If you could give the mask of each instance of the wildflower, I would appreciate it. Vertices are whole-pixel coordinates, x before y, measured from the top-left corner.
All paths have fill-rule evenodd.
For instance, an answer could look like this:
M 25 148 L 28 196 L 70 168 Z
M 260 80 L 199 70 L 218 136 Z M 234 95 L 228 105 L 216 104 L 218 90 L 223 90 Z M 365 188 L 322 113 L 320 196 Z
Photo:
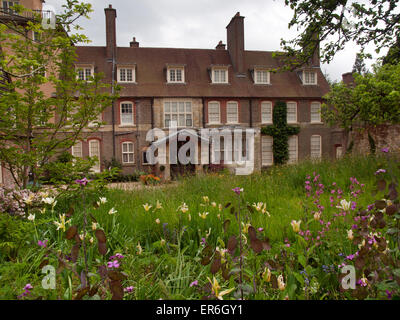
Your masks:
M 202 212 L 204 213 L 199 213 L 199 215 L 202 219 L 206 219 L 208 214 L 210 213 L 207 212 Z
M 353 240 L 354 236 L 353 234 L 353 230 L 351 229 L 347 231 L 347 237 L 349 240 Z
M 358 284 L 363 287 L 367 286 L 368 284 L 368 282 L 367 277 L 366 279 L 364 275 L 363 278 L 361 278 L 358 282 L 357 280 L 357 284 Z
M 105 197 L 100 197 L 98 202 L 97 200 L 97 204 L 99 207 L 102 203 L 103 204 L 107 203 L 107 199 Z
M 248 233 L 248 229 L 251 225 L 250 223 L 244 224 L 242 221 L 242 232 L 244 233 Z
M 219 292 L 219 291 L 221 288 L 216 278 L 214 277 L 213 276 L 213 281 L 209 280 L 211 279 L 207 277 L 207 278 L 211 284 L 213 293 L 217 299 L 222 300 L 224 295 L 228 294 L 236 288 L 233 288 Z
M 189 209 L 187 205 L 185 204 L 187 203 L 182 203 L 182 205 L 178 207 L 177 211 L 179 211 L 179 209 L 182 213 L 186 213 Z
M 83 233 L 79 235 L 79 237 L 81 240 L 82 242 L 84 239 L 84 234 Z
M 161 246 L 164 246 L 166 242 L 166 240 L 162 238 L 161 238 L 160 242 Z
M 264 271 L 262 275 L 262 279 L 266 282 L 270 282 L 271 280 L 271 273 L 270 269 L 266 267 L 264 270 Z
M 319 211 L 317 212 L 315 212 L 314 215 L 314 220 L 319 221 L 321 216 L 321 212 Z
M 216 202 L 213 202 L 211 203 L 212 207 L 216 208 L 214 207 L 218 206 L 216 204 Z
M 279 291 L 280 290 L 282 291 L 285 290 L 286 284 L 285 285 L 283 277 L 284 276 L 280 275 L 277 280 L 278 282 Z
M 154 221 L 158 224 L 160 224 L 160 219 L 158 218 Z
M 143 251 L 142 247 L 141 246 L 139 241 L 138 244 L 136 247 L 138 250 L 138 255 L 141 255 Z
M 162 205 L 160 201 L 159 203 L 159 200 L 157 200 L 156 207 L 156 209 L 162 209 Z
M 375 173 L 375 175 L 377 175 L 381 173 L 386 173 L 386 170 L 384 169 L 378 169 Z
M 43 198 L 42 201 L 43 202 L 47 204 L 52 205 L 54 207 L 56 205 L 57 201 L 56 202 L 55 198 L 49 197 L 45 197 L 47 198 Z
M 47 239 L 43 241 L 39 240 L 38 242 L 38 245 L 41 247 L 46 248 L 48 240 Z
M 341 209 L 345 211 L 346 211 L 350 210 L 351 204 L 350 200 L 349 202 L 344 199 L 340 201 L 340 206 L 336 206 L 336 208 Z
M 148 212 L 152 206 L 147 203 L 143 205 L 144 208 L 146 212 Z
M 392 298 L 393 291 L 386 290 L 387 297 L 390 301 Z
M 202 197 L 203 201 L 203 202 L 208 203 L 209 201 L 209 197 L 208 196 L 204 196 Z
M 110 209 L 108 213 L 109 215 L 113 215 L 113 214 L 117 213 L 117 209 L 116 211 L 114 207 Z
M 112 261 L 107 263 L 107 267 L 110 268 L 119 268 L 120 264 L 119 264 L 118 260 L 114 260 Z
M 30 214 L 27 219 L 31 221 L 34 221 L 35 219 L 35 215 L 34 214 Z
M 75 180 L 76 183 L 82 186 L 86 186 L 86 185 L 89 181 L 85 176 L 84 178 L 79 180 Z
M 92 236 L 89 240 L 89 241 L 92 245 L 94 243 L 94 239 Z
M 218 207 L 219 211 L 221 212 L 223 208 L 222 204 L 219 204 Z
M 124 288 L 124 292 L 130 293 L 133 292 L 134 287 L 133 286 L 129 286 L 129 287 Z
M 204 246 L 207 244 L 206 240 L 203 236 L 203 238 L 201 238 L 200 244 Z
M 255 203 L 254 202 L 252 206 L 256 209 L 256 211 L 260 212 L 262 210 L 263 202 L 258 202 L 257 204 Z
M 92 223 L 92 229 L 94 232 L 97 228 L 97 223 L 93 222 Z
M 235 187 L 237 188 L 232 189 L 232 191 L 233 191 L 238 195 L 240 195 L 241 192 L 243 192 L 243 188 Z
M 211 226 L 208 231 L 207 233 L 206 231 L 206 238 L 208 238 L 210 236 L 211 232 Z
M 294 232 L 298 233 L 300 230 L 300 228 L 301 220 L 297 221 L 293 220 L 291 221 L 291 225 L 292 227 Z
M 65 214 L 61 215 L 60 213 L 60 216 L 59 214 L 60 222 L 56 221 L 52 222 L 57 226 L 57 230 L 62 229 L 65 233 L 66 225 L 66 224 L 71 222 L 71 220 L 65 221 Z
M 28 205 L 31 205 L 34 199 L 34 194 L 30 194 L 28 197 L 24 198 L 24 202 Z
M 199 285 L 198 284 L 198 280 L 193 281 L 189 286 L 191 287 Z
M 42 214 L 44 214 L 46 212 L 46 208 L 43 208 L 38 211 Z
M 387 148 L 383 148 L 382 147 L 381 152 L 386 153 L 390 152 L 389 151 L 389 149 Z
M 259 228 L 258 229 L 259 232 L 261 232 L 265 230 L 261 227 Z

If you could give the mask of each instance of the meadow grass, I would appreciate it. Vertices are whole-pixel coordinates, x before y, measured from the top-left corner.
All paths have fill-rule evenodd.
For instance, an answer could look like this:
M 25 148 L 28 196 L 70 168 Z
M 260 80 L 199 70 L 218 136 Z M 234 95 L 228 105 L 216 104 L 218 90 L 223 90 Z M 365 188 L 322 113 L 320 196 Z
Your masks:
M 232 188 L 239 187 L 244 189 L 243 195 L 245 200 L 250 206 L 254 203 L 265 202 L 270 218 L 265 214 L 249 214 L 249 219 L 254 227 L 263 227 L 266 235 L 273 241 L 282 241 L 291 234 L 290 221 L 302 219 L 306 214 L 304 208 L 306 201 L 304 183 L 308 175 L 321 174 L 320 182 L 329 187 L 334 182 L 344 190 L 344 198 L 350 199 L 350 177 L 356 177 L 360 183 L 365 184 L 365 197 L 361 196 L 358 202 L 359 206 L 366 206 L 376 179 L 373 173 L 384 164 L 385 158 L 365 156 L 363 157 L 346 157 L 337 161 L 325 160 L 317 162 L 305 161 L 296 165 L 289 165 L 278 167 L 273 167 L 268 170 L 248 176 L 237 176 L 226 173 L 182 177 L 177 185 L 132 191 L 110 190 L 107 196 L 109 205 L 102 209 L 105 214 L 110 207 L 115 207 L 118 211 L 117 216 L 112 218 L 106 214 L 102 215 L 102 220 L 114 235 L 111 219 L 117 219 L 119 224 L 118 234 L 117 238 L 130 239 L 144 243 L 152 243 L 165 237 L 164 223 L 169 223 L 165 227 L 172 231 L 180 223 L 188 227 L 187 240 L 197 241 L 204 236 L 204 232 L 211 227 L 212 233 L 211 239 L 216 240 L 219 232 L 223 230 L 221 225 L 225 219 L 235 220 L 233 215 L 225 208 L 220 212 L 218 205 L 224 206 L 229 202 L 236 206 L 237 200 Z M 329 207 L 329 195 L 326 191 L 321 198 L 326 207 L 324 214 L 328 215 L 336 209 Z M 184 202 L 189 207 L 189 211 L 183 215 L 177 208 Z M 157 200 L 162 203 L 162 209 L 154 210 Z M 206 219 L 202 219 L 198 213 L 210 212 Z M 142 205 L 147 204 L 153 205 L 147 213 Z M 203 201 L 203 196 L 209 197 L 209 204 Z M 212 201 L 216 203 L 217 207 L 211 206 Z M 156 218 L 160 220 L 160 224 L 155 223 Z M 191 218 L 189 222 L 189 213 Z

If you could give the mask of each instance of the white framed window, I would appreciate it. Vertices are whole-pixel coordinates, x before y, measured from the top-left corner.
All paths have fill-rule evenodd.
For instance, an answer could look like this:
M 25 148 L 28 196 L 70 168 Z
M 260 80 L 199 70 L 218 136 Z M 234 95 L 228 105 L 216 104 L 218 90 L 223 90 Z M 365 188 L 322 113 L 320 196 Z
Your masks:
M 129 102 L 121 102 L 120 105 L 120 125 L 123 126 L 130 125 L 134 125 L 134 124 L 133 103 L 128 101 Z
M 310 154 L 312 159 L 320 159 L 322 154 L 322 149 L 321 136 L 319 135 L 312 135 L 311 138 L 311 150 Z
M 94 74 L 94 70 L 93 66 L 78 66 L 76 67 L 77 75 L 78 79 L 81 80 L 86 81 L 90 81 L 90 79 Z
M 317 75 L 315 71 L 313 71 L 303 70 L 303 78 L 302 78 L 304 86 L 305 85 L 316 85 L 317 83 Z
M 272 124 L 273 123 L 272 110 L 272 102 L 268 101 L 263 101 L 261 104 L 261 122 L 264 123 Z
M 271 136 L 267 136 L 263 135 L 261 138 L 261 142 L 262 162 L 262 166 L 269 166 L 273 164 L 273 139 Z
M 234 101 L 228 101 L 227 104 L 226 108 L 227 110 L 227 123 L 239 123 L 238 104 L 238 102 Z
M 134 159 L 134 146 L 133 142 L 123 142 L 122 145 L 122 163 L 125 164 L 131 164 L 135 162 Z
M 287 123 L 297 123 L 297 103 L 295 102 L 287 102 Z
M 311 105 L 310 109 L 311 117 L 311 122 L 314 123 L 321 123 L 321 103 L 319 102 L 312 102 Z
M 184 83 L 185 81 L 184 72 L 184 68 L 182 67 L 176 67 L 172 68 L 168 68 L 167 71 L 167 82 L 170 83 Z
M 118 82 L 123 83 L 134 83 L 135 81 L 135 68 L 129 67 L 131 68 L 125 67 L 119 67 L 117 70 L 117 78 Z
M 15 5 L 19 5 L 19 1 L 2 1 L 2 7 L 3 11 L 11 14 L 15 12 L 12 9 L 12 7 Z
M 228 69 L 226 68 L 212 68 L 212 83 L 228 83 Z
M 82 158 L 83 153 L 82 152 L 82 143 L 81 141 L 77 141 L 75 145 L 73 146 L 72 147 L 71 152 L 72 156 L 79 158 Z
M 96 164 L 90 169 L 94 172 L 100 172 L 101 167 L 100 164 L 101 159 L 100 148 L 100 144 L 99 140 L 95 139 L 91 139 L 93 140 L 89 140 L 89 157 L 97 157 L 97 161 Z
M 254 80 L 255 84 L 270 84 L 270 73 L 268 70 L 262 69 L 255 69 L 254 72 Z
M 164 104 L 164 123 L 165 127 L 168 127 L 176 125 L 176 127 L 193 127 L 192 112 L 192 106 L 190 101 L 165 101 Z
M 291 163 L 296 163 L 298 160 L 298 136 L 294 135 L 292 136 L 290 136 L 288 140 L 288 163 L 293 164 Z
M 210 101 L 212 102 L 208 102 L 208 123 L 211 124 L 219 124 L 221 123 L 220 108 L 220 103 L 216 101 Z

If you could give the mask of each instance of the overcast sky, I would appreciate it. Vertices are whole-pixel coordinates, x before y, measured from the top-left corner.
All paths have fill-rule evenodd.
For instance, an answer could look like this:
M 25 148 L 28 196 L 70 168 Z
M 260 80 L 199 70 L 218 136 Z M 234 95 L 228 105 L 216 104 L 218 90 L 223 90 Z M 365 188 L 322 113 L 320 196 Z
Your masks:
M 284 5 L 284 0 L 134 0 L 87 0 L 83 2 L 90 2 L 95 10 L 91 14 L 91 20 L 83 19 L 78 20 L 78 24 L 84 28 L 84 33 L 92 41 L 91 45 L 105 46 L 105 23 L 104 8 L 111 4 L 117 11 L 117 46 L 128 46 L 134 36 L 142 47 L 164 47 L 213 49 L 221 39 L 226 44 L 226 27 L 232 17 L 238 12 L 245 17 L 244 23 L 245 35 L 245 49 L 267 51 L 280 50 L 280 39 L 291 40 L 296 34 L 296 28 L 288 29 L 288 25 L 293 13 L 290 8 Z M 327 73 L 332 80 L 340 80 L 343 73 L 351 71 L 358 48 L 350 43 L 343 52 L 338 53 L 330 64 L 321 66 L 322 70 Z M 46 0 L 46 5 L 54 6 L 56 11 L 60 12 L 63 0 Z M 368 67 L 373 61 L 367 62 Z

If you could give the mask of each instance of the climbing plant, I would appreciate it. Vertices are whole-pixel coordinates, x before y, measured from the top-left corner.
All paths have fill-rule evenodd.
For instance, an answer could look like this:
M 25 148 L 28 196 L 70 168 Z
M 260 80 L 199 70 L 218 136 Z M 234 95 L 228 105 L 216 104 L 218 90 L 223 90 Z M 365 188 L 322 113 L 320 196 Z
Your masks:
M 288 146 L 288 140 L 291 135 L 296 135 L 300 132 L 300 128 L 295 126 L 287 126 L 287 107 L 286 102 L 281 101 L 277 101 L 274 106 L 273 111 L 273 125 L 267 126 L 261 128 L 261 133 L 265 135 L 273 136 L 273 148 L 274 164 L 282 164 L 286 163 L 289 157 Z

